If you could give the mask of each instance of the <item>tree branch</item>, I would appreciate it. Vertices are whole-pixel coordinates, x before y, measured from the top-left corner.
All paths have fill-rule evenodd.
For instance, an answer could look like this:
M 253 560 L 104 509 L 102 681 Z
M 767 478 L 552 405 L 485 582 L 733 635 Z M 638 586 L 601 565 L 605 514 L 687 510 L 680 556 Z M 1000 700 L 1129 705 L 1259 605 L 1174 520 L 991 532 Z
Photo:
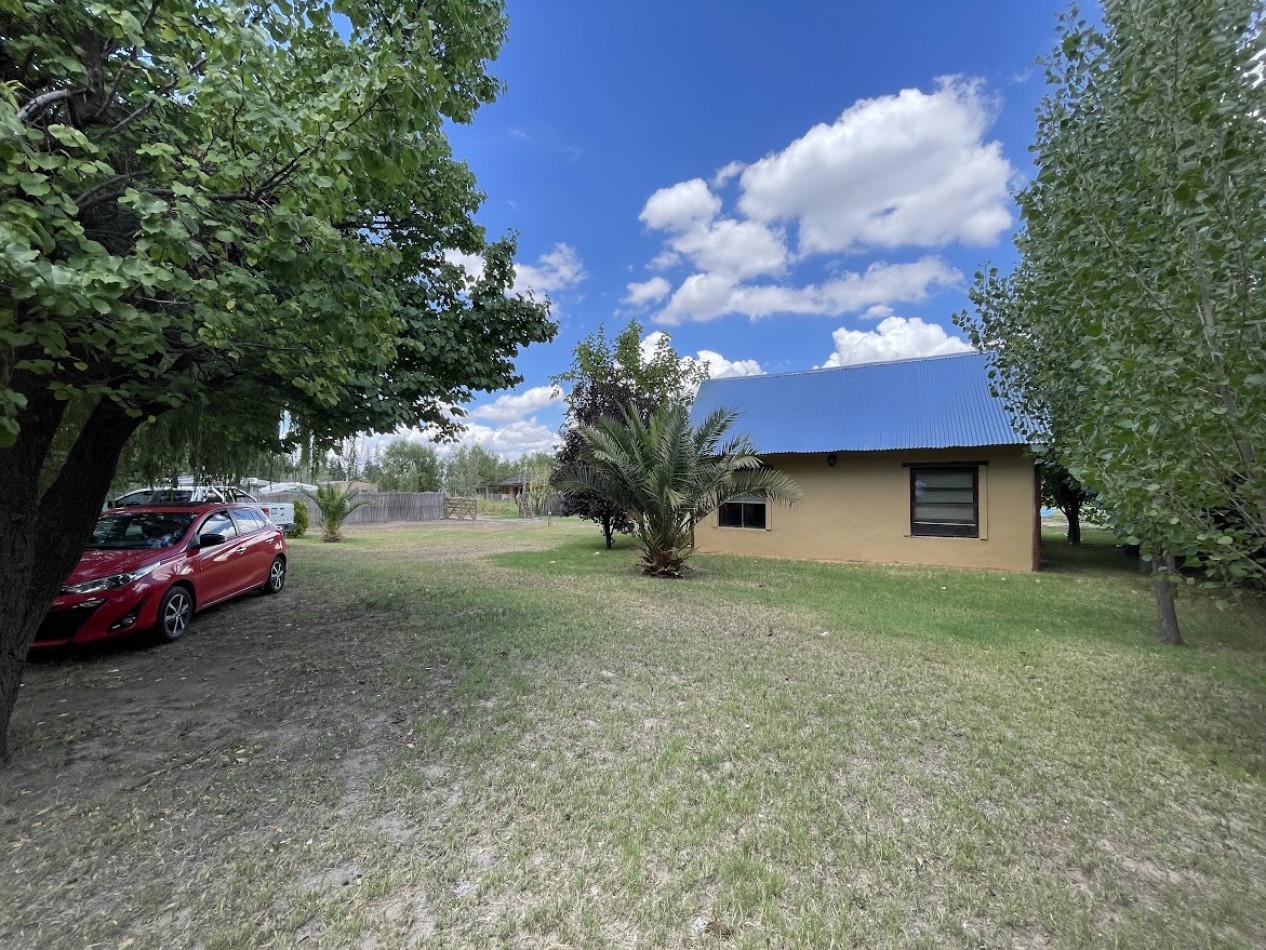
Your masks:
M 38 114 L 47 106 L 53 103 L 70 98 L 75 95 L 83 93 L 83 89 L 57 89 L 38 95 L 29 101 L 17 112 L 18 121 L 25 123 Z

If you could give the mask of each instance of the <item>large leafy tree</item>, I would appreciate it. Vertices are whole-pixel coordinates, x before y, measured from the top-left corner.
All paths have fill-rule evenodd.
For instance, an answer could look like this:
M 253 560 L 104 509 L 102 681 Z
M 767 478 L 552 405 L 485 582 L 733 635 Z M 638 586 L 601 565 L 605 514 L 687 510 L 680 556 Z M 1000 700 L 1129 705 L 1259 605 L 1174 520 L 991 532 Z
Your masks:
M 579 342 L 574 350 L 572 367 L 551 379 L 555 387 L 566 387 L 566 418 L 557 455 L 557 473 L 574 468 L 580 461 L 587 445 L 581 431 L 605 418 L 620 419 L 625 408 L 632 405 L 645 423 L 662 404 L 689 404 L 699 383 L 708 377 L 706 366 L 680 359 L 667 335 L 661 333 L 649 353 L 643 345 L 641 324 L 633 320 L 612 341 L 607 338 L 604 327 Z M 621 501 L 575 486 L 562 491 L 561 513 L 593 521 L 600 527 L 607 549 L 612 547 L 615 533 L 629 533 L 634 527 Z
M 435 447 L 399 437 L 388 444 L 377 461 L 377 485 L 380 491 L 401 492 L 433 492 L 440 490 L 441 478 L 440 462 Z
M 518 381 L 511 360 L 519 346 L 553 336 L 545 305 L 511 296 L 513 240 L 488 241 L 472 217 L 482 199 L 468 167 L 451 156 L 443 123 L 466 122 L 501 89 L 485 66 L 497 54 L 506 23 L 500 0 L 381 4 L 375 0 L 75 2 L 71 0 L 0 0 L 0 580 L 0 737 L 6 729 L 28 646 L 56 590 L 75 562 L 126 442 L 141 427 L 171 411 L 198 407 L 207 436 L 275 449 L 305 439 L 332 442 L 361 430 L 390 431 L 401 425 L 450 426 L 445 405 Z M 484 269 L 474 280 L 450 260 L 454 252 L 483 255 Z
M 684 405 L 667 403 L 656 409 L 645 423 L 636 404 L 626 406 L 620 419 L 607 416 L 579 431 L 585 443 L 580 462 L 562 473 L 557 482 L 566 490 L 587 490 L 625 507 L 642 555 L 643 574 L 681 578 L 683 565 L 692 553 L 694 526 L 729 500 L 748 494 L 760 495 L 772 504 L 799 504 L 803 492 L 785 473 L 764 467 L 746 436 L 725 437 L 737 414 L 729 410 L 717 410 L 695 427 L 690 426 L 688 410 Z
M 1038 113 L 1036 178 L 1017 196 L 1024 223 L 1016 241 L 1020 260 L 1011 275 L 980 274 L 973 294 L 978 316 L 960 318 L 978 345 L 992 351 L 997 381 L 1020 421 L 1049 443 L 1051 456 L 1087 488 L 1122 533 L 1140 540 L 1162 566 L 1157 591 L 1163 639 L 1181 642 L 1170 584 L 1178 558 L 1202 569 L 1207 582 L 1235 588 L 1266 579 L 1266 454 L 1266 315 L 1260 276 L 1266 272 L 1266 91 L 1260 77 L 1262 45 L 1260 0 L 1104 0 L 1102 27 L 1082 21 L 1075 10 L 1062 20 L 1059 44 L 1046 67 L 1050 89 Z
M 470 443 L 462 445 L 448 457 L 444 466 L 444 488 L 451 494 L 462 496 L 473 496 L 495 484 L 507 476 L 504 462 L 498 454 L 477 443 Z

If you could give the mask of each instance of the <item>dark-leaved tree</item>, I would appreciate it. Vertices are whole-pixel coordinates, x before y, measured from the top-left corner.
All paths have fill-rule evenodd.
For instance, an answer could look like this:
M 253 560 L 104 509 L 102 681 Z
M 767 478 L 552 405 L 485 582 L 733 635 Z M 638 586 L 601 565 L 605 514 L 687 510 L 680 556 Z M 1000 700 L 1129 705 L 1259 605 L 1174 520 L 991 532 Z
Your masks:
M 565 388 L 567 412 L 555 469 L 556 473 L 572 472 L 581 461 L 586 445 L 581 429 L 607 418 L 619 420 L 630 406 L 645 423 L 661 405 L 689 405 L 700 382 L 707 378 L 706 366 L 679 358 L 666 334 L 658 334 L 652 346 L 644 345 L 641 325 L 633 320 L 612 340 L 608 340 L 603 327 L 576 344 L 571 369 L 550 379 L 556 387 Z M 593 492 L 571 481 L 566 488 L 559 482 L 562 514 L 575 515 L 599 525 L 607 548 L 611 549 L 615 534 L 633 531 L 626 501 L 605 493 Z

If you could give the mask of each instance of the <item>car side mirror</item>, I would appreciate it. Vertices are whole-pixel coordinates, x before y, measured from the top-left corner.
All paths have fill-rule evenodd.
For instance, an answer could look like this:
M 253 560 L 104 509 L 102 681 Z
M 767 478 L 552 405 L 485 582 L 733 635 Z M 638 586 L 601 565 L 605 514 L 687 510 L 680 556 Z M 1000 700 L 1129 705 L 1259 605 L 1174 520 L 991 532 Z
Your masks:
M 198 538 L 198 547 L 211 547 L 221 545 L 225 543 L 227 539 L 223 534 L 215 533 L 203 533 Z

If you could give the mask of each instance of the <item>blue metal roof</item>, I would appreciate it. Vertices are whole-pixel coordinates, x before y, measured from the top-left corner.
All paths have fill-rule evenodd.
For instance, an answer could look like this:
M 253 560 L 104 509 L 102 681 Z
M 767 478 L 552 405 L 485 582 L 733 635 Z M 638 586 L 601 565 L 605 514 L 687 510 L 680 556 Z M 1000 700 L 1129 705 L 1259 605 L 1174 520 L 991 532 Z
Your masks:
M 920 449 L 1026 444 L 1026 440 L 1014 430 L 1002 402 L 991 394 L 986 355 L 971 353 L 787 373 L 708 380 L 701 385 L 690 415 L 695 425 L 720 406 L 740 413 L 730 432 L 748 434 L 759 454 Z

